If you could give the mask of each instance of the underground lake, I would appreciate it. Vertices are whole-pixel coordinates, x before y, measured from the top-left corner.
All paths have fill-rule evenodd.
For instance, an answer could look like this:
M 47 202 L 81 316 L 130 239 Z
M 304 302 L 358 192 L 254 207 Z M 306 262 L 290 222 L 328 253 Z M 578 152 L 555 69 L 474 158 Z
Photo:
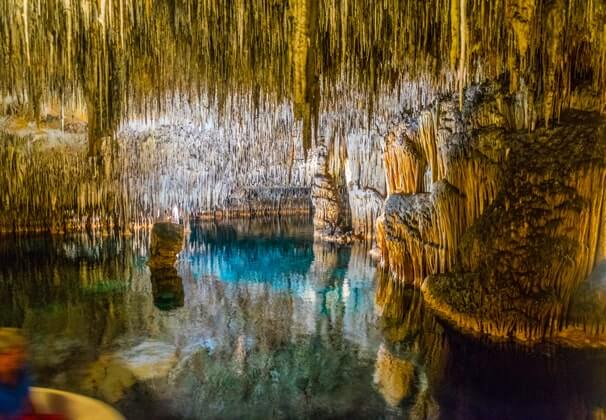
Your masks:
M 0 321 L 2 325 L 22 327 L 30 345 L 32 373 L 36 384 L 85 394 L 114 404 L 127 418 L 357 418 L 548 419 L 601 418 L 606 412 L 606 354 L 597 351 L 564 349 L 553 345 L 527 348 L 518 345 L 490 343 L 463 337 L 435 319 L 425 307 L 419 291 L 400 285 L 375 266 L 364 244 L 340 245 L 314 242 L 312 221 L 304 216 L 287 218 L 197 223 L 187 232 L 176 264 L 177 276 L 168 281 L 153 280 L 148 266 L 149 232 L 130 237 L 77 235 L 4 238 L 0 249 Z

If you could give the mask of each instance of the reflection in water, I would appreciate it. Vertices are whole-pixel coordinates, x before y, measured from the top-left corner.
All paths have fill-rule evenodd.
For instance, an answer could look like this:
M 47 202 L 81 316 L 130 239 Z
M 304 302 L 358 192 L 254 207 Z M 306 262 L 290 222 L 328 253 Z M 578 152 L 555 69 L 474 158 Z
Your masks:
M 308 221 L 271 221 L 261 222 L 208 223 L 193 229 L 172 275 L 181 281 L 163 283 L 152 277 L 148 265 L 149 239 L 145 233 L 132 238 L 44 237 L 0 241 L 0 324 L 23 327 L 32 341 L 32 366 L 37 384 L 82 392 L 116 404 L 130 418 L 220 418 L 317 417 L 366 418 L 386 417 L 475 419 L 508 418 L 598 418 L 606 406 L 606 359 L 603 353 L 576 352 L 553 348 L 530 350 L 492 346 L 465 339 L 445 328 L 425 310 L 419 293 L 402 287 L 379 272 L 377 276 L 363 246 L 337 247 L 312 242 L 312 229 Z M 163 311 L 163 296 L 168 296 L 171 311 Z
M 177 257 L 183 246 L 183 226 L 178 224 L 166 223 L 156 223 L 151 230 L 150 252 L 147 264 L 149 267 L 151 275 L 152 291 L 154 303 L 157 308 L 161 310 L 171 310 L 184 306 L 184 293 L 182 279 L 178 274 L 175 265 Z
M 161 310 L 172 310 L 184 306 L 184 291 L 181 277 L 178 274 L 176 268 L 172 267 L 171 268 L 155 269 L 150 269 L 151 273 L 152 293 L 155 306 Z
M 423 410 L 421 417 L 427 416 L 439 409 L 440 418 L 463 419 L 600 419 L 606 404 L 606 353 L 602 351 L 583 351 L 547 346 L 536 348 L 523 348 L 513 344 L 503 344 L 497 345 L 463 337 L 440 324 L 423 306 L 420 293 L 395 284 L 385 275 L 379 271 L 376 292 L 377 309 L 381 314 L 378 325 L 384 333 L 385 345 L 405 360 L 409 360 L 420 366 L 418 382 L 427 385 L 427 392 L 418 399 L 412 408 Z

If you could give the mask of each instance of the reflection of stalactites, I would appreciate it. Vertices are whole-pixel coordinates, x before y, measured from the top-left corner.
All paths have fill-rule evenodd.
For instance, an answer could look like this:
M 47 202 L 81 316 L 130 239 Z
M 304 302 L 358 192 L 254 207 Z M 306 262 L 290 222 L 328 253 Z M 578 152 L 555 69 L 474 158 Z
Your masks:
M 177 274 L 177 270 L 173 267 L 170 268 L 154 269 L 151 272 L 152 292 L 155 306 L 161 310 L 171 310 L 184 306 L 184 294 L 183 285 L 181 277 Z
M 396 407 L 404 400 L 410 397 L 414 391 L 415 375 L 415 367 L 411 361 L 399 358 L 388 351 L 384 345 L 380 345 L 375 366 L 374 382 L 389 405 Z
M 318 5 L 316 1 L 310 0 L 295 0 L 293 8 L 294 25 L 292 69 L 293 75 L 292 86 L 295 118 L 302 120 L 303 128 L 302 137 L 305 154 L 312 146 L 312 139 L 317 130 L 319 107 L 319 80 L 316 73 L 316 60 L 315 35 L 317 24 Z
M 423 328 L 423 322 L 426 317 L 426 313 L 422 305 L 422 301 L 420 293 L 414 289 L 405 286 L 402 282 L 394 280 L 388 272 L 384 270 L 377 270 L 377 288 L 375 296 L 376 312 L 380 316 L 379 323 L 386 339 L 392 342 L 401 342 L 419 335 L 419 331 Z

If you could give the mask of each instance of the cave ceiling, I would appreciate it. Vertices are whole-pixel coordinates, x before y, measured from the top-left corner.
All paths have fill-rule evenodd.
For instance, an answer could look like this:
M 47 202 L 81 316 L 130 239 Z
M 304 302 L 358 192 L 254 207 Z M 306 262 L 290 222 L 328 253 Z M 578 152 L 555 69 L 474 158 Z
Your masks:
M 85 110 L 90 140 L 113 134 L 120 125 L 130 119 L 164 114 L 181 102 L 204 102 L 216 114 L 242 115 L 271 110 L 283 103 L 289 104 L 296 119 L 303 122 L 303 136 L 306 149 L 317 129 L 319 113 L 354 104 L 367 110 L 370 116 L 384 94 L 399 92 L 412 109 L 424 106 L 435 94 L 463 92 L 464 87 L 478 81 L 499 80 L 510 93 L 523 94 L 535 114 L 528 117 L 529 129 L 537 121 L 547 125 L 574 102 L 575 93 L 582 90 L 606 103 L 606 0 L 289 0 L 176 0 L 0 0 L 0 94 L 16 98 L 17 110 L 38 119 L 42 109 L 50 106 Z M 410 89 L 411 83 L 423 89 Z

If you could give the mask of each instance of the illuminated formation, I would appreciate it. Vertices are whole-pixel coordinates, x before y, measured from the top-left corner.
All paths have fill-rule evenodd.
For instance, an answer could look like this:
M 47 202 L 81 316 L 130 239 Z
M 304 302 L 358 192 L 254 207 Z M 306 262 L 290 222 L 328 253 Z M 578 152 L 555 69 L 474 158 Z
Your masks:
M 386 201 L 384 212 L 377 222 L 378 242 L 385 263 L 396 277 L 407 283 L 422 287 L 427 301 L 438 313 L 465 329 L 505 338 L 513 337 L 521 341 L 533 341 L 548 336 L 558 336 L 566 325 L 566 315 L 577 286 L 588 277 L 598 262 L 604 258 L 603 236 L 606 177 L 606 126 L 597 113 L 570 111 L 553 128 L 539 128 L 531 132 L 518 131 L 510 125 L 511 106 L 493 85 L 467 90 L 462 113 L 458 110 L 456 98 L 442 101 L 387 135 L 385 160 L 391 193 Z M 594 318 L 588 318 L 587 326 L 590 341 L 604 342 L 603 317 L 594 307 Z

